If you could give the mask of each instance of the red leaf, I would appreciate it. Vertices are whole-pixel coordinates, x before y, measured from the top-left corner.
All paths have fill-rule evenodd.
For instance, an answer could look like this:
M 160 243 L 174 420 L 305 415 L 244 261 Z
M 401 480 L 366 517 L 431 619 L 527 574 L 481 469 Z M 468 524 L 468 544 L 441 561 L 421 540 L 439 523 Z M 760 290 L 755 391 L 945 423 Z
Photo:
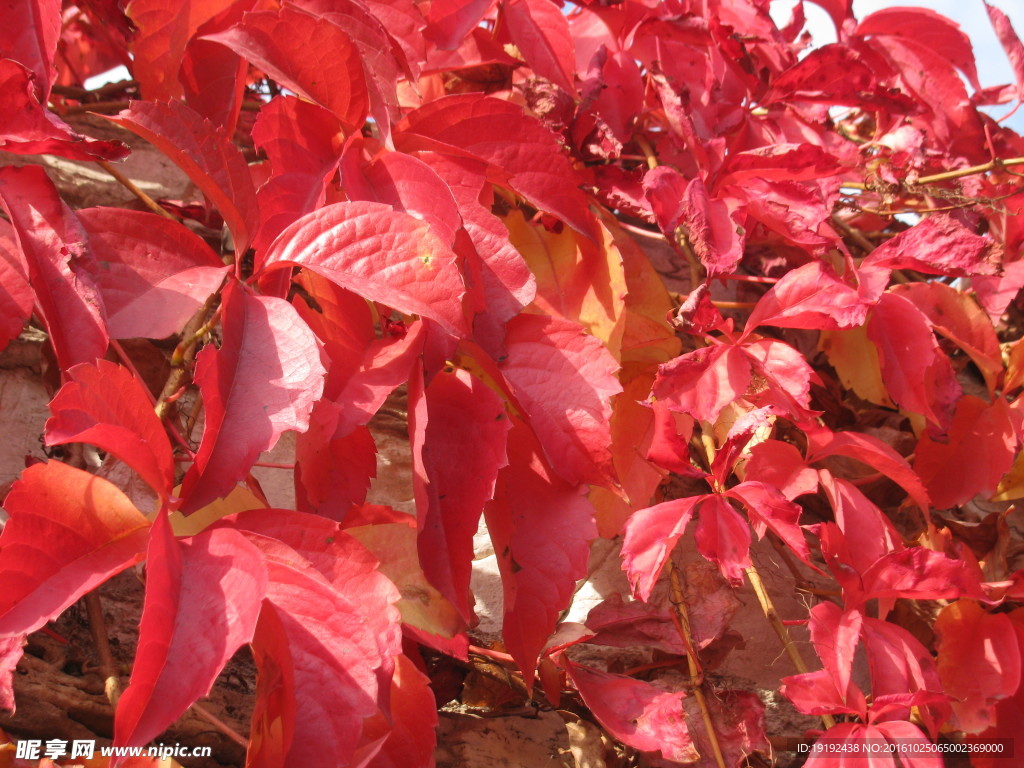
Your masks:
M 0 635 L 28 634 L 56 617 L 79 598 L 111 577 L 142 559 L 148 535 L 149 523 L 124 494 L 108 481 L 58 462 L 50 462 L 29 467 L 14 484 L 3 503 L 10 516 L 0 535 L 0 581 L 6 585 L 0 597 Z
M 686 497 L 665 502 L 634 512 L 625 524 L 622 549 L 623 567 L 629 578 L 634 594 L 642 600 L 647 601 L 668 558 L 701 503 L 710 497 L 706 495 Z
M 741 348 L 750 361 L 753 375 L 748 398 L 755 404 L 772 408 L 777 414 L 786 416 L 796 422 L 802 422 L 812 414 L 808 410 L 810 403 L 810 382 L 816 375 L 805 357 L 799 352 L 785 343 L 774 339 L 760 339 L 744 344 Z
M 18 167 L 0 167 L 0 201 L 13 227 L 19 247 L 27 262 L 29 279 L 45 318 L 53 348 L 62 369 L 66 369 L 77 363 L 94 361 L 105 354 L 108 342 L 103 315 L 102 301 L 95 285 L 96 264 L 89 249 L 87 234 L 73 213 L 58 196 L 57 191 L 40 166 Z
M 279 682 L 259 692 L 250 759 L 252 765 L 315 765 L 329 754 L 333 765 L 358 764 L 377 748 L 371 745 L 369 754 L 359 755 L 365 722 L 379 712 L 382 677 L 390 678 L 392 663 L 384 648 L 398 652 L 397 613 L 391 605 L 398 595 L 372 568 L 364 550 L 333 525 L 336 534 L 324 538 L 318 529 L 309 530 L 308 542 L 323 551 L 336 543 L 342 547 L 341 554 L 354 554 L 352 543 L 363 552 L 363 559 L 341 565 L 346 576 L 362 575 L 380 581 L 375 588 L 358 579 L 343 593 L 344 579 L 329 580 L 295 549 L 259 535 L 251 540 L 263 550 L 270 578 L 267 596 L 253 642 L 255 656 L 261 660 L 260 681 L 266 669 Z M 382 621 L 390 626 L 386 636 L 378 634 Z M 326 520 L 301 516 L 312 523 Z M 335 560 L 338 553 L 330 553 L 325 559 Z
M 6 636 L 0 636 L 0 710 L 6 710 L 13 714 L 15 710 L 15 701 L 13 687 L 13 677 L 17 664 L 21 660 L 26 639 L 25 634 Z
M 899 533 L 888 517 L 853 484 L 843 479 L 835 479 L 828 470 L 820 470 L 819 475 L 822 487 L 834 512 L 836 523 L 843 532 L 845 540 L 849 548 L 849 563 L 862 574 L 881 558 L 890 553 L 901 551 L 904 547 Z
M 971 296 L 952 287 L 939 282 L 916 282 L 893 286 L 892 293 L 906 297 L 927 316 L 935 331 L 960 347 L 976 365 L 988 385 L 990 394 L 994 394 L 1003 365 L 999 342 L 991 321 Z
M 507 464 L 505 449 L 511 423 L 506 414 L 504 401 L 484 384 L 463 370 L 437 373 L 424 391 L 420 380 L 410 385 L 409 424 L 413 464 L 413 486 L 416 502 L 420 560 L 427 578 L 456 608 L 467 623 L 471 615 L 470 579 L 473 556 L 473 541 L 485 503 L 492 499 L 499 470 Z
M 397 22 L 408 29 L 410 25 L 417 29 L 422 19 L 412 2 L 404 9 L 392 9 L 386 4 L 373 5 L 355 0 L 296 0 L 294 5 L 314 15 L 320 23 L 333 23 L 348 35 L 357 48 L 369 102 L 369 111 L 381 140 L 390 145 L 391 123 L 397 120 L 403 111 L 399 103 L 398 83 L 402 78 L 414 83 L 418 75 L 418 66 L 423 54 L 418 50 L 414 52 L 415 61 L 408 61 L 406 48 L 393 34 L 389 24 Z
M 160 512 L 152 530 L 148 554 L 145 602 L 139 632 L 139 640 L 130 684 L 117 707 L 114 742 L 120 745 L 142 745 L 158 736 L 200 698 L 208 695 L 219 673 L 237 650 L 252 639 L 263 598 L 267 590 L 267 573 L 258 550 L 238 532 L 223 528 L 210 529 L 181 543 L 174 538 L 165 514 Z
M 97 360 L 95 364 L 78 364 L 67 371 L 68 381 L 49 404 L 53 415 L 46 423 L 45 435 L 47 446 L 79 442 L 89 443 L 113 455 L 133 468 L 161 498 L 166 499 L 174 484 L 174 464 L 169 440 L 163 426 L 153 410 L 153 402 L 141 382 L 126 368 L 105 360 Z
M 378 301 L 406 313 L 418 314 L 436 321 L 452 334 L 465 335 L 467 325 L 461 302 L 465 290 L 456 255 L 422 221 L 378 203 L 342 202 L 322 208 L 299 219 L 285 229 L 269 248 L 265 258 L 265 270 L 288 265 L 303 266 L 372 301 Z
M 241 152 L 220 129 L 180 102 L 136 102 L 117 115 L 107 119 L 130 130 L 150 142 L 175 163 L 196 185 L 219 211 L 233 236 L 236 253 L 241 254 L 248 248 L 258 222 L 256 195 L 249 169 Z
M 948 508 L 968 502 L 979 494 L 990 496 L 995 492 L 1001 478 L 1013 466 L 1017 444 L 1017 439 L 1007 402 L 1000 396 L 990 404 L 974 396 L 964 396 L 957 403 L 947 442 L 934 441 L 927 433 L 922 434 L 917 448 L 914 467 L 927 487 L 929 495 L 935 507 Z
M 252 130 L 253 143 L 268 157 L 272 171 L 271 177 L 262 185 L 257 193 L 261 222 L 253 243 L 258 252 L 257 264 L 261 265 L 264 252 L 281 231 L 301 216 L 311 212 L 322 206 L 326 198 L 326 185 L 336 171 L 341 151 L 341 124 L 335 116 L 322 107 L 290 95 L 279 95 L 260 110 Z
M 917 103 L 911 98 L 878 82 L 875 73 L 862 56 L 844 44 L 830 44 L 812 51 L 775 79 L 769 92 L 762 101 L 766 104 L 781 101 L 791 101 L 817 103 L 839 106 L 859 107 L 874 111 L 880 110 L 904 114 L 912 114 L 918 111 Z
M 552 471 L 544 460 L 537 441 L 523 425 L 518 425 L 508 433 L 508 465 L 499 474 L 493 501 L 485 508 L 485 517 L 502 576 L 504 607 L 502 632 L 505 645 L 523 672 L 527 687 L 531 689 L 538 658 L 547 640 L 554 630 L 560 614 L 568 605 L 574 592 L 576 580 L 586 577 L 590 541 L 597 536 L 593 507 L 577 485 L 567 483 Z
M 703 473 L 696 469 L 690 460 L 689 443 L 693 433 L 693 420 L 686 416 L 672 413 L 661 401 L 655 400 L 650 405 L 653 415 L 653 434 L 646 458 L 650 461 L 667 470 L 683 476 L 703 477 Z
M 725 200 L 710 197 L 700 177 L 695 177 L 688 184 L 681 202 L 682 220 L 685 224 L 690 243 L 695 253 L 708 270 L 709 276 L 731 273 L 742 258 L 745 238 L 731 208 Z
M 178 100 L 184 95 L 179 75 L 187 44 L 202 24 L 233 4 L 233 0 L 186 0 L 180 3 L 170 4 L 156 0 L 132 0 L 129 11 L 132 21 L 137 30 L 133 43 L 132 73 L 139 80 L 142 96 L 149 102 Z
M 690 187 L 695 183 L 700 184 L 706 198 L 706 190 L 703 190 L 703 185 L 697 178 L 689 181 L 671 166 L 660 165 L 650 170 L 643 176 L 643 189 L 644 195 L 652 210 L 659 227 L 666 236 L 673 236 L 674 231 L 682 221 L 684 199 Z
M 751 541 L 750 527 L 725 498 L 716 494 L 704 498 L 695 532 L 695 539 L 698 550 L 704 557 L 717 565 L 722 575 L 736 586 L 742 583 L 744 569 L 751 567 L 749 548 Z
M 814 261 L 788 272 L 760 299 L 745 325 L 745 334 L 762 325 L 821 330 L 832 330 L 857 327 L 864 324 L 870 307 L 878 301 L 888 279 L 888 274 L 879 272 L 858 274 L 859 284 L 853 284 L 838 277 L 830 267 L 821 261 Z M 874 279 L 874 274 L 879 274 L 882 279 Z
M 991 23 L 1009 60 L 1017 81 L 1018 99 L 1024 99 L 1024 47 L 1006 14 L 996 7 L 989 5 L 986 1 L 985 6 Z
M 206 34 L 227 28 L 241 20 L 242 15 L 254 5 L 253 0 L 244 0 L 232 4 L 197 28 L 187 44 L 177 78 L 183 86 L 184 100 L 191 108 L 214 124 L 223 128 L 228 136 L 232 136 L 236 130 L 245 95 L 246 76 L 249 64 L 234 52 L 218 44 L 201 38 Z
M 557 317 L 523 314 L 509 322 L 506 342 L 508 355 L 500 367 L 525 411 L 525 417 L 539 438 L 551 466 L 569 482 L 606 485 L 615 481 L 610 451 L 611 398 L 623 390 L 615 375 L 619 365 L 598 338 L 585 333 L 578 324 Z
M 818 475 L 815 470 L 807 466 L 807 462 L 795 446 L 781 441 L 769 439 L 757 444 L 750 449 L 751 457 L 746 464 L 745 478 L 750 481 L 763 482 L 778 489 L 786 498 L 792 500 L 802 495 L 814 492 L 818 484 Z
M 757 177 L 768 180 L 806 181 L 823 179 L 841 173 L 847 165 L 815 144 L 778 143 L 730 154 L 716 175 L 714 186 L 717 189 L 730 184 L 740 183 L 748 178 Z
M 425 34 L 428 39 L 443 50 L 456 50 L 469 33 L 477 26 L 495 0 L 434 0 L 430 5 L 427 16 L 428 23 Z
M 863 573 L 865 599 L 877 598 L 948 599 L 963 597 L 983 599 L 976 563 L 973 569 L 966 561 L 952 559 L 941 553 L 920 547 L 914 547 L 884 556 Z
M 28 282 L 25 260 L 21 255 L 14 240 L 15 234 L 9 223 L 5 222 L 0 225 L 0 301 L 0 352 L 12 341 L 19 336 L 33 308 L 34 294 Z
M 871 673 L 873 698 L 876 707 L 882 697 L 900 694 L 904 695 L 925 692 L 937 693 L 941 697 L 944 692 L 935 663 L 930 652 L 904 628 L 882 620 L 865 616 L 863 626 L 863 639 Z M 934 735 L 938 735 L 938 729 L 949 716 L 949 706 L 941 698 L 936 703 L 920 706 L 919 710 L 928 728 Z M 908 706 L 891 708 L 886 715 L 891 719 L 909 719 L 912 710 Z
M 868 465 L 903 487 L 914 501 L 923 509 L 927 509 L 930 503 L 926 490 L 918 477 L 904 458 L 891 447 L 872 435 L 856 432 L 832 432 L 826 429 L 808 431 L 808 463 L 820 461 L 830 456 L 846 456 Z
M 801 509 L 798 505 L 786 499 L 778 489 L 766 484 L 748 480 L 730 489 L 726 495 L 739 501 L 746 507 L 751 524 L 759 537 L 763 537 L 766 529 L 770 530 L 780 538 L 793 553 L 806 563 L 810 562 L 809 548 L 799 524 Z
M 1015 695 L 1021 682 L 1022 663 L 1020 646 L 1014 624 L 1006 615 L 987 613 L 976 602 L 961 600 L 943 609 L 935 623 L 935 629 L 939 636 L 938 649 L 938 671 L 944 691 L 949 694 L 959 728 L 969 733 L 980 733 L 997 724 L 996 707 L 998 701 Z
M 313 309 L 301 293 L 293 296 L 292 303 L 298 313 L 322 343 L 327 360 L 328 372 L 324 388 L 325 400 L 336 401 L 344 388 L 359 371 L 360 367 L 375 345 L 400 343 L 401 339 L 391 337 L 377 341 L 375 324 L 369 304 L 362 298 L 313 272 L 306 271 L 300 273 L 295 280 L 317 309 Z M 413 335 L 418 326 L 413 326 Z
M 437 703 L 428 677 L 419 670 L 414 662 L 403 654 L 398 656 L 390 693 L 391 712 L 393 723 L 379 753 L 367 764 L 367 768 L 407 768 L 412 765 L 433 768 L 438 720 Z
M 368 163 L 360 162 L 364 143 L 356 139 L 348 142 L 341 161 L 342 185 L 349 199 L 384 203 L 390 205 L 397 211 L 403 211 L 428 223 L 435 234 L 447 245 L 454 245 L 456 231 L 461 225 L 460 215 L 452 191 L 431 167 L 416 157 L 398 152 L 381 151 Z
M 889 721 L 875 724 L 874 729 L 881 733 L 891 744 L 912 745 L 909 750 L 904 749 L 899 752 L 901 763 L 907 768 L 943 768 L 944 764 L 941 754 L 935 751 L 932 745 L 917 726 L 910 722 L 902 721 Z
M 836 679 L 828 668 L 781 678 L 780 692 L 790 700 L 799 712 L 809 715 L 818 715 L 836 713 L 850 713 L 864 716 L 867 708 L 863 695 L 855 685 L 849 686 L 846 693 L 841 693 L 836 686 Z
M 849 701 L 852 682 L 852 668 L 864 616 L 857 610 L 843 611 L 833 603 L 821 602 L 810 610 L 810 630 L 812 643 L 826 670 L 833 679 L 844 703 Z M 851 706 L 863 707 L 863 696 L 859 696 L 859 701 L 855 698 Z M 853 688 L 859 694 L 859 689 Z
M 509 242 L 508 231 L 500 219 L 491 212 L 494 201 L 493 187 L 486 178 L 486 164 L 478 159 L 434 152 L 422 152 L 417 155 L 441 177 L 455 198 L 463 226 L 470 238 L 480 260 L 479 271 L 485 302 L 483 312 L 474 319 L 475 336 L 483 345 L 486 341 L 489 349 L 499 347 L 504 335 L 504 324 L 534 300 L 536 293 L 536 280 L 522 256 Z
M 961 277 L 999 274 L 1001 257 L 997 244 L 991 239 L 975 234 L 954 217 L 944 214 L 926 217 L 919 223 L 885 242 L 873 251 L 865 261 L 867 265 L 889 269 L 910 269 L 925 273 Z
M 725 344 L 699 348 L 660 366 L 653 388 L 653 395 L 671 410 L 688 414 L 700 421 L 714 422 L 723 408 L 745 393 L 751 377 L 751 363 L 740 347 L 730 344 Z
M 253 295 L 232 281 L 223 292 L 223 345 L 219 350 L 209 346 L 198 354 L 195 377 L 203 396 L 206 419 L 202 440 L 193 465 L 182 482 L 183 512 L 188 514 L 229 492 L 237 481 L 245 477 L 259 453 L 270 449 L 285 430 L 307 430 L 311 409 L 322 393 L 324 371 L 315 337 L 290 304 L 281 299 Z
M 901 408 L 924 415 L 930 422 L 943 431 L 948 428 L 961 389 L 948 358 L 940 349 L 926 316 L 908 300 L 894 293 L 885 293 L 875 307 L 867 326 L 868 337 L 878 349 L 883 380 L 891 397 Z
M 368 423 L 394 389 L 409 379 L 414 366 L 421 363 L 419 358 L 423 351 L 426 329 L 424 323 L 418 322 L 412 325 L 405 337 L 377 339 L 370 343 L 359 367 L 352 374 L 336 399 L 339 410 L 335 436 L 343 436 L 357 426 Z
M 128 154 L 128 148 L 120 142 L 97 141 L 78 134 L 55 115 L 47 110 L 37 95 L 32 73 L 21 64 L 9 59 L 0 59 L 0 106 L 6 119 L 0 129 L 0 150 L 16 154 L 52 154 L 71 159 L 89 161 L 97 159 L 116 160 Z
M 578 188 L 576 174 L 560 147 L 557 137 L 535 119 L 527 116 L 519 106 L 496 98 L 474 94 L 448 96 L 434 101 L 410 113 L 400 124 L 400 130 L 406 134 L 416 134 L 469 152 L 508 173 L 510 186 L 540 208 L 556 215 L 578 231 L 600 243 L 600 238 L 594 217 L 589 211 L 586 198 Z M 413 136 L 405 136 L 400 141 L 414 142 Z
M 315 404 L 310 419 L 310 428 L 296 437 L 295 457 L 296 465 L 295 483 L 296 505 L 300 511 L 313 512 L 336 521 L 342 521 L 352 504 L 364 504 L 371 480 L 376 475 L 377 451 L 372 435 L 366 427 L 357 427 L 342 437 L 334 437 L 338 423 L 336 406 L 329 401 L 321 400 Z
M 203 39 L 221 43 L 249 61 L 282 85 L 300 96 L 323 106 L 337 116 L 349 132 L 359 130 L 366 117 L 369 107 L 369 96 L 359 49 L 342 27 L 326 19 L 291 6 L 285 6 L 277 11 L 262 11 L 246 13 L 241 23 L 223 32 L 206 35 Z
M 566 658 L 562 663 L 587 706 L 605 729 L 619 741 L 643 752 L 659 752 L 667 760 L 683 763 L 694 763 L 700 758 L 688 729 L 682 705 L 685 696 L 683 692 L 669 693 L 640 680 L 596 670 L 589 667 L 573 664 Z
M 860 21 L 854 33 L 859 36 L 885 35 L 908 38 L 931 49 L 946 58 L 963 73 L 976 91 L 981 89 L 978 79 L 973 49 L 969 37 L 962 31 L 957 23 L 936 12 L 926 8 L 897 7 L 881 9 L 872 13 Z
M 96 280 L 106 309 L 109 335 L 117 339 L 138 337 L 161 339 L 178 333 L 222 282 L 228 268 L 204 241 L 182 225 L 151 213 L 114 208 L 89 208 L 78 212 L 78 216 L 89 237 L 89 241 L 102 268 L 97 271 Z
M 574 44 L 568 21 L 557 5 L 549 0 L 506 0 L 503 4 L 503 20 L 507 25 L 509 35 L 528 65 L 538 75 L 551 81 L 571 95 L 576 93 L 573 73 L 576 68 Z
M 20 63 L 33 74 L 40 101 L 44 103 L 50 93 L 50 88 L 56 76 L 54 61 L 62 27 L 61 4 L 58 0 L 17 0 L 5 6 L 5 22 L 0 38 L 0 49 L 4 58 L 8 58 Z

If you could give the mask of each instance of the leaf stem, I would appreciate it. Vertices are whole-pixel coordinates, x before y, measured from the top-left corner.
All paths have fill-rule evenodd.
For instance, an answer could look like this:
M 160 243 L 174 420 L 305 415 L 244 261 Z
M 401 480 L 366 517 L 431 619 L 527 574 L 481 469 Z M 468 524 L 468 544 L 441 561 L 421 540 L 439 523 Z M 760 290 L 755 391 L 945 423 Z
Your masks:
M 764 614 L 769 623 L 782 643 L 788 655 L 799 673 L 803 674 L 809 671 L 804 661 L 792 640 L 787 628 L 780 618 L 773 603 L 755 566 L 751 565 L 745 572 L 758 600 Z M 836 723 L 831 715 L 825 714 L 821 716 L 821 720 L 826 729 L 834 727 Z
M 111 705 L 115 710 L 121 694 L 120 682 L 117 673 L 117 666 L 112 654 L 103 613 L 102 603 L 98 591 L 94 590 L 85 594 L 85 601 L 90 631 L 100 662 L 100 670 L 104 678 L 104 691 Z
M 174 221 L 178 221 L 178 219 L 165 210 L 158 204 L 147 194 L 134 184 L 128 177 L 123 174 L 107 161 L 101 160 L 96 160 L 97 164 L 135 196 L 154 213 Z
M 671 592 L 671 601 L 674 611 L 675 624 L 682 637 L 687 653 L 687 661 L 692 692 L 698 704 L 717 767 L 726 768 L 726 764 L 703 689 L 704 677 L 696 656 L 696 646 L 694 642 L 681 578 L 673 560 L 669 557 L 667 567 L 670 578 Z

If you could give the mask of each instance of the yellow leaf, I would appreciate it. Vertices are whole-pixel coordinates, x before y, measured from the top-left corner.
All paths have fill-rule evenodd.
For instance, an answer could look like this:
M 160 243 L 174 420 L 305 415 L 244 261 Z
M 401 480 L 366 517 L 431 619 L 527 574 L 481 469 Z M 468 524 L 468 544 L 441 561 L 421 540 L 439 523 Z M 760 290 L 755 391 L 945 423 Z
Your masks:
M 180 537 L 194 536 L 218 520 L 229 515 L 254 509 L 266 508 L 265 504 L 261 501 L 245 486 L 239 485 L 227 496 L 217 500 L 198 510 L 187 517 L 178 512 L 171 513 L 169 519 L 173 533 Z M 174 489 L 176 494 L 180 492 L 180 486 Z

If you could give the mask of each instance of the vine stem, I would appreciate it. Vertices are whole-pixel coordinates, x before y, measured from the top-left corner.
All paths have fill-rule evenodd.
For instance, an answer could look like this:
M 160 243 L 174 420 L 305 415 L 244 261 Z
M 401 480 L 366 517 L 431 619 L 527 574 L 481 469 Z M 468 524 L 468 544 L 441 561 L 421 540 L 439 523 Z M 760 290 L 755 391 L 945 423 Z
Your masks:
M 128 178 L 107 161 L 101 160 L 96 160 L 97 164 L 135 196 L 154 213 L 174 221 L 178 221 L 178 219 L 165 210 Z
M 726 768 L 726 764 L 703 689 L 704 678 L 696 657 L 696 647 L 694 642 L 681 577 L 670 556 L 667 564 L 671 588 L 671 602 L 673 606 L 677 629 L 681 635 L 686 649 L 687 661 L 692 691 L 699 707 L 717 767 Z
M 243 737 L 228 725 L 204 707 L 197 703 L 192 703 L 190 709 L 205 719 L 218 730 L 227 737 L 247 750 L 249 747 L 249 741 Z
M 85 601 L 90 631 L 100 662 L 100 670 L 104 678 L 104 692 L 112 707 L 115 711 L 121 694 L 120 682 L 117 673 L 117 666 L 112 654 L 103 613 L 102 603 L 98 593 L 94 590 L 85 594 Z
M 760 575 L 756 568 L 752 564 L 745 572 L 766 618 L 785 648 L 787 654 L 800 674 L 806 674 L 809 670 L 794 643 L 785 624 L 781 621 L 773 602 L 765 587 Z M 837 725 L 835 720 L 830 714 L 823 714 L 820 719 L 827 730 Z

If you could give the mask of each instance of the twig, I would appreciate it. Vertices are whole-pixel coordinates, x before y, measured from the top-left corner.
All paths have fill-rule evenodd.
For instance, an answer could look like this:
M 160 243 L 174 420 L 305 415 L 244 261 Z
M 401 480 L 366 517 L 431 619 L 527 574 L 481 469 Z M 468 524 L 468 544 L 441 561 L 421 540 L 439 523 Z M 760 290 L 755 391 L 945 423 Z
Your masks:
M 180 336 L 189 343 L 181 342 L 172 356 L 172 361 L 176 360 L 180 363 L 174 366 L 155 405 L 156 414 L 162 421 L 166 416 L 173 398 L 183 385 L 186 377 L 188 366 L 195 357 L 197 342 L 196 331 L 204 325 L 219 296 L 219 290 L 209 297 L 202 308 L 188 321 Z
M 907 187 L 921 186 L 961 178 L 968 176 L 987 173 L 1002 167 L 1009 167 L 1017 165 L 1024 165 L 1024 156 L 1003 160 L 996 158 L 984 164 L 969 167 L 921 177 L 912 182 L 907 183 Z
M 702 686 L 704 681 L 703 673 L 696 658 L 696 647 L 694 643 L 683 587 L 679 573 L 670 557 L 667 564 L 671 588 L 671 600 L 674 610 L 675 623 L 681 635 L 687 650 L 687 661 L 692 691 L 701 712 L 709 742 L 718 768 L 726 768 L 726 764 Z
M 106 161 L 102 160 L 96 160 L 97 164 L 127 189 L 141 201 L 152 211 L 157 214 L 174 221 L 179 220 L 165 210 L 148 195 L 140 189 L 128 178 Z
M 120 682 L 117 673 L 117 665 L 113 658 L 108 638 L 101 600 L 97 591 L 93 590 L 85 594 L 85 602 L 90 630 L 95 647 L 100 660 L 100 670 L 104 678 L 104 691 L 111 705 L 115 710 L 121 693 Z
M 756 568 L 752 565 L 744 570 L 761 606 L 763 613 L 783 645 L 787 653 L 797 670 L 801 674 L 807 673 L 808 669 L 798 650 L 793 642 L 785 625 L 781 620 Z M 821 720 L 826 729 L 834 727 L 836 723 L 831 715 L 825 714 L 821 716 Z
M 205 719 L 219 731 L 231 740 L 248 750 L 249 746 L 249 741 L 243 737 L 228 725 L 217 717 L 204 707 L 197 703 L 192 703 L 190 709 Z
M 91 102 L 59 108 L 58 112 L 63 116 L 90 113 L 115 114 L 129 107 L 130 103 L 129 100 L 113 100 L 111 101 L 101 101 Z

